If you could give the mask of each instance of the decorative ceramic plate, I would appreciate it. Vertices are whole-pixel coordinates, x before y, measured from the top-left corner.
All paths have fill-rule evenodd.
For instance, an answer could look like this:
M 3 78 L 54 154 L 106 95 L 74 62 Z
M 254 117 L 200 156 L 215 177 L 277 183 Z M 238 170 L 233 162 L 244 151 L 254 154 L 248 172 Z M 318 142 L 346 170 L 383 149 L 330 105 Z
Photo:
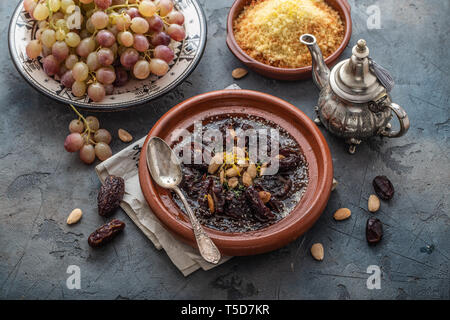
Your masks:
M 27 59 L 26 46 L 29 41 L 34 38 L 37 28 L 37 24 L 23 8 L 22 0 L 18 5 L 11 19 L 9 30 L 9 45 L 10 53 L 16 67 L 21 75 L 35 88 L 46 95 L 61 102 L 96 111 L 114 111 L 121 110 L 148 102 L 166 93 L 184 81 L 195 68 L 200 60 L 206 44 L 207 33 L 205 16 L 201 7 L 196 0 L 174 0 L 175 8 L 185 15 L 186 39 L 182 42 L 172 41 L 170 45 L 176 55 L 173 62 L 169 64 L 170 68 L 167 74 L 161 77 L 151 75 L 147 80 L 132 80 L 123 87 L 114 88 L 114 94 L 107 96 L 101 103 L 95 103 L 86 96 L 80 98 L 76 97 L 56 80 L 46 75 L 40 62 L 41 58 L 34 60 Z

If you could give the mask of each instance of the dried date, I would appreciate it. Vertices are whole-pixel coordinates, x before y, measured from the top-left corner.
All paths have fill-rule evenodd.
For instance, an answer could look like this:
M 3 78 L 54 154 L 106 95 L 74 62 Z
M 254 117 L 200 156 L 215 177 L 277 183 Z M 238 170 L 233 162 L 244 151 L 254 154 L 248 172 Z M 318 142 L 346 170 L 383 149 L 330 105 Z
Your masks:
M 394 188 L 390 180 L 385 176 L 378 176 L 374 178 L 373 182 L 373 186 L 376 193 L 381 199 L 386 200 L 391 200 L 394 195 Z
M 371 244 L 375 244 L 379 242 L 382 238 L 383 234 L 383 229 L 382 224 L 380 220 L 376 218 L 370 218 L 367 220 L 366 229 L 366 238 L 368 243 Z
M 119 206 L 120 202 L 123 198 L 125 189 L 125 184 L 123 178 L 114 176 L 108 176 L 105 180 L 104 185 L 102 185 L 99 191 L 97 201 L 98 199 L 98 211 L 99 215 L 104 216 L 108 216 Z
M 125 223 L 117 219 L 113 219 L 113 220 L 106 224 L 100 227 L 91 234 L 88 239 L 88 244 L 92 247 L 98 247 L 102 246 L 113 239 L 113 238 L 125 228 Z

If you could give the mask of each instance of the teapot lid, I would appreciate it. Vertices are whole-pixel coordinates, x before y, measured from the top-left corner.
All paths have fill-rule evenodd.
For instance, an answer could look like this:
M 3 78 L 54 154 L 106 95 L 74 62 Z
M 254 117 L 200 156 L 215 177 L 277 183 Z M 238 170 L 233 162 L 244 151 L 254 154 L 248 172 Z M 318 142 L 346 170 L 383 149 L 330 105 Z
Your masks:
M 366 41 L 361 38 L 353 48 L 351 58 L 341 62 L 332 69 L 330 76 L 330 83 L 331 87 L 336 94 L 346 100 L 355 103 L 364 103 L 375 100 L 381 95 L 386 93 L 386 89 L 378 78 L 372 67 L 372 62 L 369 56 L 369 49 L 366 45 Z

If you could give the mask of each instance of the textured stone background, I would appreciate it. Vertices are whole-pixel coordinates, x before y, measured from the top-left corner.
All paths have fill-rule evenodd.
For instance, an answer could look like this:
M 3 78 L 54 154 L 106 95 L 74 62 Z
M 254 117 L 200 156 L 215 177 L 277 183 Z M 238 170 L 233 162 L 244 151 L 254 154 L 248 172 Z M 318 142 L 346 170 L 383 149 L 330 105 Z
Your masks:
M 320 220 L 303 236 L 284 248 L 264 255 L 236 258 L 209 272 L 199 271 L 185 279 L 162 251 L 157 251 L 121 210 L 114 215 L 128 223 L 125 232 L 104 249 L 92 250 L 87 243 L 87 236 L 104 221 L 96 212 L 96 198 L 99 182 L 92 166 L 84 166 L 77 157 L 64 151 L 63 144 L 69 122 L 74 116 L 67 106 L 55 102 L 34 91 L 18 74 L 9 58 L 7 39 L 8 23 L 17 1 L 0 1 L 1 40 L 0 137 L 0 299 L 164 299 L 185 298 L 336 299 L 450 299 L 449 171 L 449 102 L 450 62 L 448 50 L 450 43 L 450 1 L 380 0 L 382 30 L 366 30 L 367 7 L 375 3 L 370 0 L 351 1 L 354 27 L 351 45 L 361 38 L 366 39 L 375 60 L 393 72 L 397 84 L 392 93 L 394 101 L 406 108 L 411 120 L 411 129 L 405 137 L 395 140 L 374 139 L 360 146 L 356 155 L 348 155 L 342 142 L 323 131 L 332 151 L 336 179 L 340 182 Z M 188 79 L 174 91 L 147 105 L 128 112 L 98 115 L 103 127 L 115 132 L 120 127 L 128 129 L 136 138 L 144 136 L 160 116 L 180 101 L 200 93 L 223 88 L 233 82 L 230 71 L 241 66 L 225 46 L 225 20 L 232 1 L 201 0 L 208 22 L 208 43 L 201 63 Z M 318 91 L 310 81 L 287 83 L 266 79 L 254 73 L 237 82 L 243 88 L 267 92 L 291 102 L 312 118 Z M 396 195 L 390 203 L 383 202 L 380 213 L 374 214 L 384 222 L 385 237 L 377 247 L 368 247 L 364 233 L 365 222 L 370 215 L 366 209 L 372 178 L 380 174 L 388 175 L 396 187 Z M 366 289 L 367 267 L 372 264 L 380 266 L 382 273 L 381 291 Z M 68 290 L 66 268 L 73 264 L 81 267 L 81 290 Z M 82 222 L 70 228 L 64 223 L 68 213 L 77 206 L 85 210 Z M 326 254 L 324 262 L 315 262 L 308 251 L 313 242 L 323 242 Z M 337 223 L 332 218 L 332 213 L 344 205 L 354 212 L 350 220 Z M 125 146 L 115 138 L 112 148 L 115 153 Z M 347 48 L 342 57 L 348 58 L 352 48 Z

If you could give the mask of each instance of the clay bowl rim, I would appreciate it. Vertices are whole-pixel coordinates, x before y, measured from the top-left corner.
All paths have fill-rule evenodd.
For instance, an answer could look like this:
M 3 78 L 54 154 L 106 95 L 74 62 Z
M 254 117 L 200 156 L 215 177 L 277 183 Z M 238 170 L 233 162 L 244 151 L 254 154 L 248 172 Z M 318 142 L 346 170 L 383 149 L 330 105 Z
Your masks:
M 262 253 L 279 248 L 294 240 L 309 229 L 321 215 L 324 210 L 330 196 L 333 174 L 333 168 L 330 150 L 322 134 L 313 121 L 308 118 L 304 113 L 291 104 L 279 98 L 268 94 L 250 90 L 233 90 L 228 89 L 210 92 L 198 95 L 182 102 L 171 109 L 159 119 L 150 131 L 143 145 L 139 161 L 139 179 L 142 191 L 150 207 L 163 225 L 178 238 L 195 247 L 195 239 L 190 225 L 185 216 L 171 198 L 170 192 L 156 185 L 151 178 L 146 163 L 146 151 L 149 140 L 152 136 L 158 136 L 167 139 L 175 126 L 181 123 L 185 129 L 188 123 L 192 124 L 196 117 L 214 116 L 219 114 L 220 109 L 227 108 L 217 104 L 229 98 L 239 102 L 239 107 L 235 101 L 229 114 L 263 114 L 276 123 L 280 121 L 289 125 L 288 132 L 294 136 L 301 147 L 309 165 L 309 185 L 303 197 L 289 215 L 276 223 L 263 229 L 241 233 L 232 233 L 220 231 L 205 227 L 205 229 L 224 255 L 246 255 Z M 259 106 L 247 106 L 246 112 L 242 111 L 244 101 L 256 101 L 275 108 L 274 113 L 268 112 Z M 210 109 L 211 114 L 204 110 L 198 110 L 196 106 L 209 101 L 216 101 L 216 106 Z M 316 148 L 311 143 L 317 143 Z M 301 142 L 296 137 L 301 137 Z
M 233 21 L 242 9 L 242 3 L 252 1 L 250 0 L 235 0 L 227 16 L 227 36 L 226 41 L 227 45 L 236 58 L 246 65 L 258 72 L 258 71 L 269 77 L 280 80 L 292 80 L 301 79 L 307 77 L 311 77 L 312 66 L 297 68 L 285 68 L 275 67 L 261 62 L 249 56 L 238 44 L 234 36 L 233 25 Z M 336 62 L 347 46 L 351 38 L 352 30 L 351 7 L 347 0 L 324 0 L 327 2 L 334 2 L 341 10 L 344 19 L 345 27 L 344 39 L 335 52 L 325 59 L 325 63 L 329 66 Z

